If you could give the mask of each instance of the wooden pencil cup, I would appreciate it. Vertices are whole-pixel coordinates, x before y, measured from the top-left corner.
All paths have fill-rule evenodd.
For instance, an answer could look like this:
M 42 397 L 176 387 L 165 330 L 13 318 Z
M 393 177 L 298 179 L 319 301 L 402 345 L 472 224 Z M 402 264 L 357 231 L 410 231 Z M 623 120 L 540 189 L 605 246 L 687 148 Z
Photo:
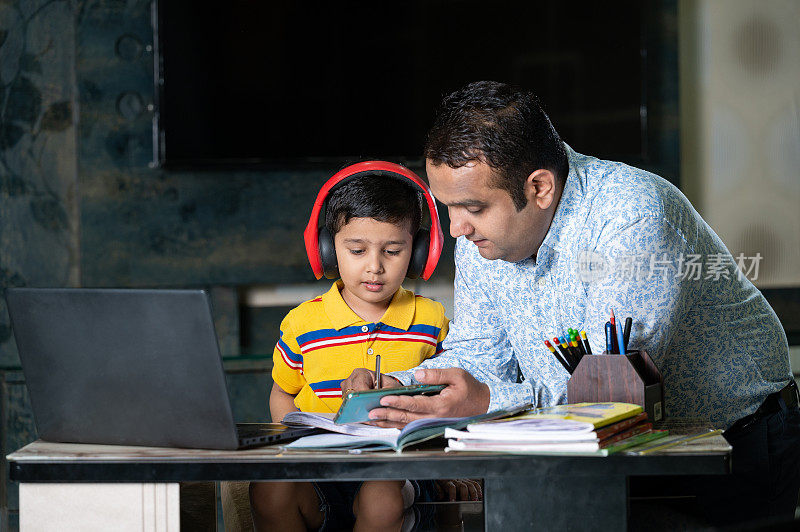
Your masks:
M 584 355 L 568 381 L 567 398 L 569 403 L 592 402 L 622 402 L 642 405 L 650 420 L 654 422 L 662 420 L 664 416 L 663 403 L 663 379 L 659 370 L 645 351 L 631 351 L 624 355 L 603 353 L 599 355 Z

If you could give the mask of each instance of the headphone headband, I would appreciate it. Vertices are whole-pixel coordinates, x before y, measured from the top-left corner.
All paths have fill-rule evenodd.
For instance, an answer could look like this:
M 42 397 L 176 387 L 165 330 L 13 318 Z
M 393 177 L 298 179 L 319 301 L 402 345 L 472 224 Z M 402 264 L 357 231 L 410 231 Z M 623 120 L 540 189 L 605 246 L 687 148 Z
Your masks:
M 431 276 L 438 262 L 443 244 L 443 236 L 435 201 L 429 187 L 422 179 L 409 169 L 398 164 L 384 161 L 366 161 L 351 165 L 337 172 L 321 188 L 314 203 L 309 221 L 304 233 L 304 239 L 307 253 L 315 278 L 320 279 L 324 275 L 319 243 L 319 232 L 324 223 L 321 216 L 328 198 L 334 189 L 350 179 L 362 174 L 380 175 L 411 182 L 424 196 L 428 209 L 431 226 L 429 242 L 425 264 L 420 276 L 427 281 Z

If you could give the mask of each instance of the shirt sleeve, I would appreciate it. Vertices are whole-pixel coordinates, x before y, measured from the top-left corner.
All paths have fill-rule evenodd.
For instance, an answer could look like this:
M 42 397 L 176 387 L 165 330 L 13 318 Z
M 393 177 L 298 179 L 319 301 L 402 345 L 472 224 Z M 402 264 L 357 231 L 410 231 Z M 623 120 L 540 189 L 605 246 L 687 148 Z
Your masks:
M 448 333 L 442 344 L 443 351 L 436 357 L 425 360 L 418 368 L 390 374 L 405 384 L 417 383 L 412 373 L 419 368 L 444 368 L 457 367 L 466 370 L 478 380 L 488 385 L 490 390 L 489 412 L 502 407 L 533 401 L 532 385 L 525 383 L 516 383 L 518 370 L 516 358 L 494 304 L 489 296 L 486 285 L 481 281 L 484 277 L 475 263 L 467 255 L 463 238 L 456 242 L 455 258 L 456 270 L 454 291 L 455 311 L 454 319 L 450 324 Z
M 291 395 L 296 395 L 306 383 L 303 373 L 303 356 L 291 326 L 291 313 L 283 319 L 280 328 L 280 336 L 273 352 L 273 365 L 272 376 L 273 380 L 282 390 Z
M 693 256 L 694 251 L 683 235 L 663 217 L 649 216 L 636 219 L 599 237 L 593 256 L 601 258 L 602 268 L 584 280 L 587 299 L 585 319 L 590 337 L 597 340 L 592 351 L 599 353 L 605 350 L 605 325 L 613 308 L 617 320 L 624 325 L 625 318 L 630 316 L 633 320 L 628 350 L 644 349 L 662 372 L 666 369 L 666 354 L 677 324 L 683 324 L 693 296 L 701 288 L 702 280 L 687 272 L 685 261 Z
M 449 319 L 444 315 L 444 311 L 442 308 L 442 322 L 437 340 L 436 351 L 434 356 L 439 356 L 444 350 L 443 346 L 443 342 L 447 335 L 449 331 Z

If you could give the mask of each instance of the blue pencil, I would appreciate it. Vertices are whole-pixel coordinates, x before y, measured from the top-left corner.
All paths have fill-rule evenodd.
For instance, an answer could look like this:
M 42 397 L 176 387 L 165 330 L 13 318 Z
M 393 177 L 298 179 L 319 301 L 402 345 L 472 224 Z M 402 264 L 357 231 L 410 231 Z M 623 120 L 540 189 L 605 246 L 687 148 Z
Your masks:
M 622 324 L 620 320 L 616 320 L 616 330 L 619 347 L 620 354 L 626 354 L 626 349 L 624 341 Z

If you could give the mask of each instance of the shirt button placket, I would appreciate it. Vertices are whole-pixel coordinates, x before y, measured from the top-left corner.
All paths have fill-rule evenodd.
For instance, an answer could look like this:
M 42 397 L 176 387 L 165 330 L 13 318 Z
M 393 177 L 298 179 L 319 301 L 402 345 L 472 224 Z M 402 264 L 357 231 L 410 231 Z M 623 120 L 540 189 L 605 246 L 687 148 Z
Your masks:
M 368 341 L 364 344 L 368 347 L 366 351 L 367 357 L 364 358 L 367 359 L 367 364 L 372 362 L 367 358 L 372 356 L 374 352 L 373 348 L 371 347 L 375 339 L 371 333 L 368 339 Z M 370 332 L 369 327 L 365 325 L 366 326 L 362 326 L 362 332 Z

